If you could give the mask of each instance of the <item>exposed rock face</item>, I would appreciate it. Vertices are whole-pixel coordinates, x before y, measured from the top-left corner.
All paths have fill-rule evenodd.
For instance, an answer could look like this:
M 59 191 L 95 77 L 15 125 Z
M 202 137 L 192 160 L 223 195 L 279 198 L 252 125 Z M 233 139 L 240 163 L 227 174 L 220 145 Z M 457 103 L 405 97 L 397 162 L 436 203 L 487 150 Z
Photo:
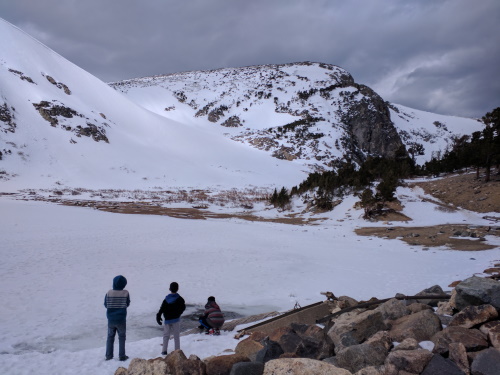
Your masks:
M 349 145 L 352 154 L 356 156 L 356 161 L 361 161 L 365 158 L 359 151 L 390 158 L 396 157 L 396 153 L 403 145 L 403 144 L 390 118 L 390 112 L 388 107 L 379 95 L 367 86 L 354 84 L 355 86 L 364 97 L 359 101 L 353 100 L 351 103 L 341 115 L 341 120 L 347 127 L 348 132 L 353 135 L 351 139 L 346 139 Z
M 105 129 L 106 123 L 102 126 L 98 126 L 90 122 L 88 118 L 86 118 L 81 114 L 74 110 L 61 104 L 46 101 L 42 101 L 39 103 L 33 103 L 33 105 L 44 119 L 48 121 L 52 127 L 59 127 L 65 130 L 73 133 L 78 137 L 84 136 L 86 137 L 90 137 L 97 142 L 102 141 L 109 143 Z M 75 117 L 82 118 L 85 125 L 70 126 L 65 123 L 64 119 L 71 119 Z
M 46 75 L 48 76 L 45 76 L 47 80 L 58 88 L 63 90 L 67 95 L 71 95 L 71 91 L 68 87 L 68 86 L 63 83 L 59 82 L 56 82 L 56 80 L 50 76 Z
M 8 132 L 14 133 L 16 129 L 16 124 L 14 120 L 15 118 L 14 112 L 14 108 L 8 106 L 7 103 L 3 103 L 0 107 L 0 131 L 7 133 Z

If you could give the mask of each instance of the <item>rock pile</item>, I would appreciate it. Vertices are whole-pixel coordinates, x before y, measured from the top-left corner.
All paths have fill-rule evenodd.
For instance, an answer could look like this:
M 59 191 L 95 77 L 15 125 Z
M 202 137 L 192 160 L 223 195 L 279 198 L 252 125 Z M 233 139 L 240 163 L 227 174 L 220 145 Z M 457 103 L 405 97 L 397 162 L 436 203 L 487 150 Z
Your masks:
M 167 357 L 149 360 L 137 359 L 132 360 L 128 369 L 119 368 L 114 375 L 131 375 L 135 374 L 154 375 L 165 374 L 236 375 L 326 374 L 353 375 L 432 375 L 436 374 L 445 375 L 500 375 L 500 282 L 492 279 L 473 277 L 459 283 L 451 293 L 451 298 L 446 302 L 426 299 L 407 301 L 395 299 L 367 308 L 352 308 L 359 303 L 350 297 L 341 297 L 335 300 L 335 312 L 350 308 L 347 312 L 334 315 L 324 326 L 297 324 L 279 328 L 270 334 L 256 331 L 238 343 L 234 354 L 212 357 L 202 360 L 195 356 L 187 358 L 180 350 L 170 353 Z M 438 285 L 423 291 L 419 295 L 445 294 Z

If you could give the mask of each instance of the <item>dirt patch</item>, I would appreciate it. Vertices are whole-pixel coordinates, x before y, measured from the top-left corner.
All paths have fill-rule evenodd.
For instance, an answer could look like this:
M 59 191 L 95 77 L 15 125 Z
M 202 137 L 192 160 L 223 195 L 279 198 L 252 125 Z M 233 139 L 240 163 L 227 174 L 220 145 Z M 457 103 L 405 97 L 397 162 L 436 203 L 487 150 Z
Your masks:
M 496 246 L 485 244 L 485 235 L 500 236 L 500 227 L 479 226 L 457 225 L 439 225 L 428 227 L 405 227 L 361 228 L 355 230 L 356 234 L 364 236 L 376 236 L 381 238 L 396 239 L 401 239 L 410 245 L 423 246 L 425 250 L 431 247 L 445 246 L 453 250 L 470 251 L 476 251 L 494 249 Z
M 431 195 L 447 205 L 449 209 L 454 209 L 459 207 L 476 212 L 483 213 L 500 212 L 500 177 L 496 174 L 488 183 L 484 182 L 484 178 L 476 179 L 476 173 L 463 173 L 465 174 L 451 176 L 436 180 L 425 182 L 416 182 L 408 184 L 411 186 L 418 186 L 422 188 L 426 194 Z
M 182 219 L 223 219 L 236 218 L 248 221 L 270 222 L 297 225 L 311 225 L 323 218 L 303 218 L 298 214 L 288 214 L 283 217 L 277 218 L 265 218 L 254 215 L 250 213 L 215 213 L 205 209 L 195 208 L 172 208 L 159 206 L 146 202 L 111 202 L 101 201 L 97 202 L 93 201 L 60 201 L 59 203 L 69 206 L 91 207 L 102 211 L 127 214 L 162 215 Z

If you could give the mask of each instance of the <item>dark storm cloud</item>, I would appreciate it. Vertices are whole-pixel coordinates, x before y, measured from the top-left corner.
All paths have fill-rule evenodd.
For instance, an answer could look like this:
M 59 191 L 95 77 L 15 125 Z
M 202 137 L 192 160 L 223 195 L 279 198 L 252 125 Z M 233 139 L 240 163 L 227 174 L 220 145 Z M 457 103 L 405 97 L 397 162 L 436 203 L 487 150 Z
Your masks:
M 29 33 L 71 61 L 105 81 L 113 81 L 136 77 L 185 71 L 302 61 L 317 61 L 339 65 L 349 71 L 357 82 L 371 86 L 387 100 L 416 108 L 439 113 L 478 117 L 499 106 L 500 90 L 499 76 L 500 58 L 500 2 L 496 0 L 471 1 L 467 0 L 300 0 L 189 0 L 181 1 L 159 0 L 81 0 L 16 0 L 0 4 L 0 16 Z

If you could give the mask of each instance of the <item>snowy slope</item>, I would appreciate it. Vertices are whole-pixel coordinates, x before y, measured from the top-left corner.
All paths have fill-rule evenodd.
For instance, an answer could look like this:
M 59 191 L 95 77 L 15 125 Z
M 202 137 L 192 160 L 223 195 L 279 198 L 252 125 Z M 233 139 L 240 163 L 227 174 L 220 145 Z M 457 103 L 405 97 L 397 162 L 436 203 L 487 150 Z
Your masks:
M 432 158 L 438 158 L 448 149 L 452 147 L 454 137 L 458 138 L 463 135 L 469 135 L 476 131 L 484 130 L 484 125 L 480 120 L 459 117 L 442 115 L 416 110 L 400 105 L 395 104 L 390 106 L 391 112 L 391 117 L 400 135 L 408 150 L 410 150 L 416 144 L 422 145 L 423 149 L 421 154 L 417 153 L 414 156 L 417 163 L 421 165 Z
M 270 158 L 264 153 L 221 137 L 207 128 L 194 128 L 157 115 L 137 105 L 99 80 L 63 58 L 48 48 L 5 21 L 0 20 L 0 34 L 2 41 L 0 52 L 0 107 L 3 111 L 0 123 L 0 166 L 2 190 L 13 190 L 25 187 L 45 187 L 55 184 L 77 187 L 151 188 L 157 186 L 207 186 L 288 185 L 297 183 L 305 177 L 300 164 L 281 161 Z

